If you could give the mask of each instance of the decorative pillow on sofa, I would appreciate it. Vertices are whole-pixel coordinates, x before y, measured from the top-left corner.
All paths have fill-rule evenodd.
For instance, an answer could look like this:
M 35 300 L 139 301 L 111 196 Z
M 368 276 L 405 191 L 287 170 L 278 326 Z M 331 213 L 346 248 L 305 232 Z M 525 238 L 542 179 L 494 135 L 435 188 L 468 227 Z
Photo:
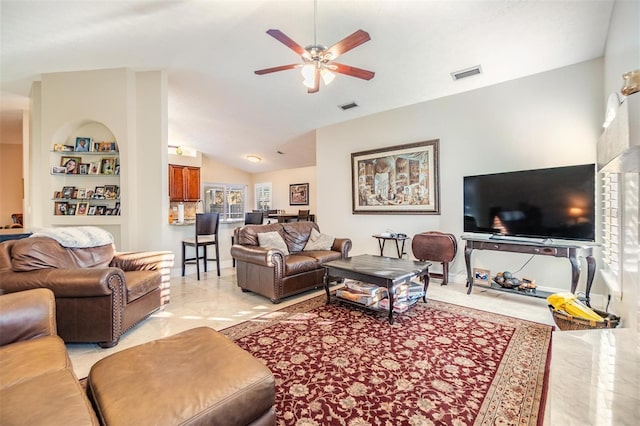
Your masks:
M 312 229 L 308 242 L 305 246 L 303 251 L 330 250 L 333 245 L 335 238 L 331 236 L 321 233 L 315 229 Z
M 289 255 L 289 251 L 287 246 L 284 240 L 278 232 L 274 231 L 273 232 L 259 233 L 257 234 L 260 247 L 265 248 L 274 249 L 278 249 L 282 251 L 285 255 Z

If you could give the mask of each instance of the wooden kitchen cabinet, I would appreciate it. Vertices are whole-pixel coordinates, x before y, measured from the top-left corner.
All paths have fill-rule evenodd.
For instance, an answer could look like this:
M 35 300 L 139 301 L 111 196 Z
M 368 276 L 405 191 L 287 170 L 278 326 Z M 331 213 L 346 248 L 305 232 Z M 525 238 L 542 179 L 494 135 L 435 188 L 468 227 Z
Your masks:
M 169 166 L 169 193 L 170 201 L 198 201 L 200 198 L 200 168 L 196 167 L 175 165 L 171 164 Z

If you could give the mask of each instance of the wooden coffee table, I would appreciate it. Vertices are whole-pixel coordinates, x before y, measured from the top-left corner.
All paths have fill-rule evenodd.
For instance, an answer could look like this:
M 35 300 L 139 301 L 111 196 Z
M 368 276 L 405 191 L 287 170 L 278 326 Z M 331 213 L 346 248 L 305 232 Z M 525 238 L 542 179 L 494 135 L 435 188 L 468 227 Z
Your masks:
M 394 312 L 393 305 L 395 293 L 395 288 L 398 284 L 407 283 L 416 276 L 423 279 L 425 293 L 422 299 L 426 303 L 426 293 L 429 282 L 428 270 L 432 263 L 426 262 L 393 258 L 366 254 L 324 263 L 325 272 L 323 282 L 327 298 L 327 303 L 336 300 L 376 311 L 388 312 L 386 309 L 358 304 L 332 296 L 329 287 L 329 278 L 347 278 L 374 284 L 387 289 L 389 297 L 388 321 L 392 325 Z

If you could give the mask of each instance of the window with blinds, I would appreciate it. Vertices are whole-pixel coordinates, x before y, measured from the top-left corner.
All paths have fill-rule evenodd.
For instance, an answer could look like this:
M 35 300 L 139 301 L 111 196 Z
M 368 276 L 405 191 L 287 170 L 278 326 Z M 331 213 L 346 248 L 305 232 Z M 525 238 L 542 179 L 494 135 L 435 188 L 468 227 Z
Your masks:
M 620 257 L 621 237 L 621 227 L 620 223 L 621 217 L 620 177 L 618 173 L 602 173 L 602 222 L 603 261 L 608 272 L 612 274 L 616 277 L 619 277 L 621 265 Z
M 258 183 L 254 185 L 255 191 L 255 209 L 264 211 L 271 210 L 272 200 L 272 186 L 271 181 L 267 183 Z
M 205 210 L 208 212 L 216 212 L 221 213 L 220 220 L 232 220 L 236 219 L 240 220 L 244 220 L 245 204 L 245 186 L 238 184 L 215 184 L 213 185 L 205 185 L 204 189 L 205 195 Z

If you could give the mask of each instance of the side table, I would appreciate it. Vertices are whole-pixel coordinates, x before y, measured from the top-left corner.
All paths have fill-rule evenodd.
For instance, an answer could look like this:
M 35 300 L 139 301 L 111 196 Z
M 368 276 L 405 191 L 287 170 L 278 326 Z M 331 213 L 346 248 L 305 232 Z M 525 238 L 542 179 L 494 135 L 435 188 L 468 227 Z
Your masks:
M 384 256 L 384 250 L 385 244 L 387 240 L 391 240 L 395 241 L 398 258 L 402 258 L 405 253 L 405 246 L 406 240 L 409 240 L 410 238 L 406 236 L 391 236 L 376 234 L 371 236 L 377 239 L 380 251 L 380 256 Z

